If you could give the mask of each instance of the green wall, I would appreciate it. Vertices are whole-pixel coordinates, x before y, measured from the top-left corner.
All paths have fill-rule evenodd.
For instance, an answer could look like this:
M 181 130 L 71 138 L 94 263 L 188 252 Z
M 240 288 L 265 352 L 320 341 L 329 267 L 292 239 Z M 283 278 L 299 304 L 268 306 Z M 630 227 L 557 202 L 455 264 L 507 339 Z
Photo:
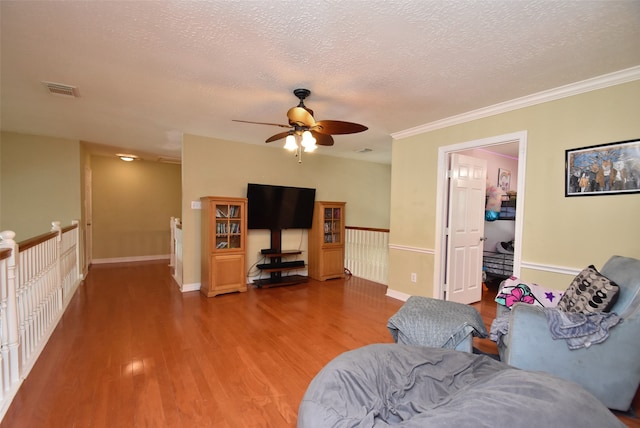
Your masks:
M 115 157 L 93 155 L 91 159 L 92 178 L 93 234 L 93 248 L 92 255 L 95 263 L 103 259 L 121 259 L 169 255 L 170 251 L 170 217 L 181 217 L 181 165 L 141 160 L 130 162 L 125 162 Z
M 100 259 L 155 256 L 170 254 L 170 242 L 169 217 L 181 215 L 181 180 L 180 165 L 140 161 L 128 164 L 114 157 L 91 156 L 80 141 L 6 132 L 2 132 L 0 148 L 0 230 L 14 230 L 18 242 L 51 231 L 51 221 L 60 220 L 63 227 L 78 219 L 80 223 L 80 250 L 83 255 L 86 236 L 84 210 L 85 169 L 92 169 L 94 197 L 93 202 L 93 259 Z M 83 256 L 81 262 L 81 269 L 86 270 Z
M 221 196 L 246 197 L 247 182 L 316 188 L 316 200 L 337 201 L 347 201 L 345 219 L 348 226 L 389 228 L 390 186 L 391 170 L 390 165 L 352 160 L 327 156 L 317 152 L 305 154 L 300 165 L 291 153 L 279 146 L 245 144 L 191 135 L 184 135 L 182 161 L 183 199 L 182 203 L 183 221 L 183 248 L 184 268 L 183 283 L 188 288 L 200 283 L 200 211 L 191 208 L 191 201 L 199 201 L 201 196 Z M 269 247 L 269 231 L 251 230 L 248 235 L 247 268 L 257 262 L 260 249 Z M 303 257 L 307 261 L 307 232 L 299 230 L 283 231 L 283 248 L 301 248 L 304 252 Z
M 14 230 L 18 242 L 49 232 L 53 221 L 60 221 L 63 227 L 70 225 L 73 220 L 81 221 L 81 153 L 79 141 L 6 132 L 2 132 L 0 178 L 0 230 Z
M 435 253 L 436 241 L 440 235 L 435 226 L 437 192 L 436 188 L 438 149 L 442 147 L 522 131 L 527 131 L 525 200 L 519 200 L 524 209 L 521 277 L 559 289 L 565 289 L 571 279 L 570 275 L 560 273 L 563 269 L 579 270 L 590 264 L 601 267 L 611 255 L 618 254 L 640 258 L 640 229 L 637 224 L 640 211 L 640 194 L 632 194 L 565 198 L 564 194 L 565 150 L 606 143 L 640 138 L 640 80 L 598 90 L 420 134 L 393 142 L 390 229 L 390 288 L 401 293 L 434 296 L 437 290 L 434 280 L 434 265 L 441 257 Z M 411 284 L 410 272 L 418 272 L 418 284 Z

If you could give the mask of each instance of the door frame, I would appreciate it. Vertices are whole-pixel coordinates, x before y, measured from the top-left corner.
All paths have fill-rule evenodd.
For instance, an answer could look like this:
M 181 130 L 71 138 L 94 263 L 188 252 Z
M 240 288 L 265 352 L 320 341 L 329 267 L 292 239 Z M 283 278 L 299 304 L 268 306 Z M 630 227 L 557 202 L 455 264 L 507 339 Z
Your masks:
M 449 155 L 455 152 L 487 147 L 510 143 L 518 143 L 517 200 L 515 227 L 515 234 L 513 276 L 520 276 L 524 203 L 527 135 L 527 130 L 511 133 L 439 147 L 438 154 L 436 192 L 436 232 L 434 274 L 434 293 L 436 298 L 445 299 L 447 291 L 444 286 L 447 259 L 446 244 L 447 240 L 445 227 L 449 203 L 448 192 L 448 177 Z
M 85 225 L 84 226 L 84 265 L 83 274 L 86 279 L 87 275 L 92 262 L 92 241 L 93 243 L 92 231 L 92 169 L 86 165 L 84 171 L 85 176 L 84 185 L 84 205 L 83 203 Z

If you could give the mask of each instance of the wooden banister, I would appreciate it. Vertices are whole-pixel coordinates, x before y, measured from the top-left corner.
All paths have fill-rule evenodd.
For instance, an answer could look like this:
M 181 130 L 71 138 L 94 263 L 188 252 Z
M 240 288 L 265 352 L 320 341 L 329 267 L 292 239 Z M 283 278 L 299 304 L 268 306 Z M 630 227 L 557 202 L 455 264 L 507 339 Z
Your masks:
M 0 249 L 0 260 L 8 259 L 11 255 L 12 251 L 11 249 Z
M 390 232 L 390 229 L 377 228 L 361 227 L 349 226 L 344 227 L 347 229 L 356 230 L 370 231 L 379 232 L 386 232 L 386 233 Z

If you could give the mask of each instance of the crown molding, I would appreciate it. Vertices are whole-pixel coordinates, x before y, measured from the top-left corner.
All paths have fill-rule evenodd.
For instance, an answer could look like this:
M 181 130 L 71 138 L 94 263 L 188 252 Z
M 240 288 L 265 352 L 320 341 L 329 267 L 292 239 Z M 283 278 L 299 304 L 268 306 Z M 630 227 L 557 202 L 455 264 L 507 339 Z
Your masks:
M 580 94 L 633 81 L 640 80 L 640 66 L 626 69 L 541 92 L 457 115 L 391 134 L 392 139 L 397 140 L 467 122 L 496 115 L 523 108 Z

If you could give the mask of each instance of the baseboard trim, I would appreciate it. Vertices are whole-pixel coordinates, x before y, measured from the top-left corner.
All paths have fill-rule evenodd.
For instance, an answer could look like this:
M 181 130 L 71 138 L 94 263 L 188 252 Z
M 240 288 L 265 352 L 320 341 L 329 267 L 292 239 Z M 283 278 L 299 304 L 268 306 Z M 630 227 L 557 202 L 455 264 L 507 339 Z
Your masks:
M 199 291 L 201 286 L 201 284 L 199 283 L 193 283 L 189 284 L 184 284 L 180 286 L 180 289 L 182 293 L 188 292 Z
M 402 301 L 406 302 L 411 295 L 395 290 L 388 288 L 387 289 L 386 296 Z
M 92 259 L 91 264 L 104 264 L 117 263 L 140 262 L 147 261 L 166 260 L 170 260 L 170 254 L 164 255 L 139 256 L 131 257 L 108 258 L 98 259 Z

